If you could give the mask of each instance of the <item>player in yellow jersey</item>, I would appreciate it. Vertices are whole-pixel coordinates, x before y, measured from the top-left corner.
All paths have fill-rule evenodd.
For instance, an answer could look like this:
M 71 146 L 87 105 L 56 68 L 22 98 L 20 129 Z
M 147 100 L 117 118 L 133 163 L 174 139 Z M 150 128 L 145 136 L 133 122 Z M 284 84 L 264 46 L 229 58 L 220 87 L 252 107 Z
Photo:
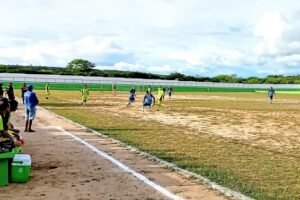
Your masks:
M 157 106 L 160 107 L 162 102 L 164 98 L 164 92 L 161 86 L 159 86 L 157 96 Z
M 82 101 L 81 105 L 85 105 L 88 99 L 89 95 L 89 91 L 86 84 L 85 84 L 82 90 L 81 89 L 82 97 Z

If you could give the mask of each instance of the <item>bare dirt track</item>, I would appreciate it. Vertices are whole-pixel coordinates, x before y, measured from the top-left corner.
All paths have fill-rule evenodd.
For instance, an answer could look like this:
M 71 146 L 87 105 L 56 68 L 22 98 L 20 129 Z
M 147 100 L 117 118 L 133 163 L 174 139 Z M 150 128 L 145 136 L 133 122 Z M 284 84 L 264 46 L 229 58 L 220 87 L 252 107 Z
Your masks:
M 67 131 L 111 155 L 126 165 L 175 194 L 185 199 L 208 199 L 212 200 L 225 199 L 214 191 L 208 189 L 200 184 L 187 179 L 178 174 L 142 157 L 131 151 L 111 141 L 81 127 L 57 117 L 48 111 L 39 108 L 37 120 L 33 122 L 37 133 L 23 133 L 26 142 L 23 148 L 23 153 L 31 154 L 32 158 L 32 170 L 30 181 L 25 184 L 10 184 L 9 186 L 0 188 L 0 199 L 21 200 L 52 199 L 61 200 L 76 199 L 80 200 L 97 199 L 167 199 L 165 196 L 140 181 L 135 177 L 128 173 L 123 171 L 112 163 L 99 156 L 83 145 L 75 141 L 70 137 L 52 126 L 59 126 Z M 23 110 L 21 109 L 14 115 L 14 123 L 17 128 L 23 126 Z

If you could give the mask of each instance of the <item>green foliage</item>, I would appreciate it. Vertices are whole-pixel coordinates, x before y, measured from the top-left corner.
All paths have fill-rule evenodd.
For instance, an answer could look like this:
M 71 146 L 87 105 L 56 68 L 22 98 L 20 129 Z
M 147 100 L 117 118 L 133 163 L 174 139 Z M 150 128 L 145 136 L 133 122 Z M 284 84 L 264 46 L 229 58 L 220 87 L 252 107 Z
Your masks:
M 90 62 L 86 60 L 80 59 L 75 59 L 68 63 L 69 64 L 65 67 L 70 71 L 75 72 L 90 72 L 95 66 L 95 64 Z
M 161 75 L 148 73 L 113 70 L 103 70 L 93 69 L 96 65 L 86 60 L 79 59 L 75 59 L 68 64 L 66 68 L 43 66 L 39 66 L 3 65 L 0 64 L 0 73 L 14 73 L 37 74 L 46 74 L 69 75 L 91 76 L 110 77 L 137 78 L 148 79 L 176 80 L 181 81 L 211 82 L 234 83 L 261 84 L 265 83 L 270 84 L 300 84 L 300 75 L 291 76 L 275 75 L 271 75 L 264 78 L 254 77 L 244 78 L 238 77 L 235 75 L 220 75 L 213 77 L 189 76 L 179 73 L 172 73 L 168 75 Z

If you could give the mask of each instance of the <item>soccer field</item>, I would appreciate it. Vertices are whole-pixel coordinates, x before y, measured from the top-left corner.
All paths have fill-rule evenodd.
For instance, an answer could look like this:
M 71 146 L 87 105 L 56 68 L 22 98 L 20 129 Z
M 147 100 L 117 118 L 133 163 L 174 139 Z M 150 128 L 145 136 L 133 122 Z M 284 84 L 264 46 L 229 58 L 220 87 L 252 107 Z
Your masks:
M 300 94 L 277 94 L 273 104 L 269 104 L 266 94 L 256 93 L 204 93 L 182 93 L 176 92 L 171 99 L 166 98 L 159 110 L 148 111 L 142 112 L 141 107 L 143 93 L 137 93 L 137 100 L 131 107 L 127 108 L 128 93 L 118 92 L 116 97 L 109 92 L 92 91 L 87 106 L 80 106 L 81 98 L 79 91 L 58 91 L 51 91 L 50 99 L 46 100 L 44 96 L 44 91 L 37 91 L 40 101 L 40 105 L 56 113 L 144 151 L 175 164 L 180 167 L 206 177 L 222 185 L 256 199 L 300 199 L 300 104 Z

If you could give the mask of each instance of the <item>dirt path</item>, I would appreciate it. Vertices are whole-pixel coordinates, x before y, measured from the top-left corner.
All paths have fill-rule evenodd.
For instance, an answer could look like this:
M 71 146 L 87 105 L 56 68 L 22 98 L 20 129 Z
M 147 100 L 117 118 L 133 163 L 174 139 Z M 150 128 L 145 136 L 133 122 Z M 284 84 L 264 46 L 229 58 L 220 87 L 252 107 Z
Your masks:
M 48 111 L 39 108 L 37 120 L 33 123 L 37 133 L 23 133 L 26 143 L 22 151 L 32 155 L 32 170 L 30 180 L 27 184 L 11 184 L 7 187 L 0 188 L 0 199 L 23 200 L 47 199 L 66 200 L 71 199 L 85 200 L 96 199 L 168 199 L 166 196 L 142 182 L 132 175 L 122 170 L 115 165 L 76 141 L 53 126 L 58 126 L 112 156 L 137 172 L 145 176 L 150 180 L 163 187 L 174 194 L 185 199 L 200 199 L 219 200 L 226 199 L 215 192 L 197 183 L 187 179 L 181 175 L 171 171 L 125 148 L 82 127 L 60 118 Z M 21 107 L 14 117 L 14 125 L 20 127 L 23 123 L 23 111 Z

